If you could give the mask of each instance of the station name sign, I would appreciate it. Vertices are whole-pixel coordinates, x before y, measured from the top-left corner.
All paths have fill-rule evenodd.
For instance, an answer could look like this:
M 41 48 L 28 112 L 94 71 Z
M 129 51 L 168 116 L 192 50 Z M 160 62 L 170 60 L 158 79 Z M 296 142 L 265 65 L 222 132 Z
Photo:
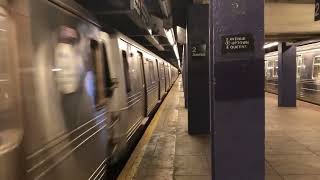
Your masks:
M 320 19 L 320 0 L 315 0 L 315 14 L 314 19 L 315 21 L 319 21 Z
M 231 54 L 241 53 L 246 52 L 254 52 L 254 39 L 252 35 L 250 34 L 237 34 L 235 35 L 228 35 L 222 36 L 222 55 Z
M 206 51 L 207 45 L 205 44 L 192 44 L 191 51 L 192 57 L 205 57 L 207 53 L 206 54 L 207 49 Z

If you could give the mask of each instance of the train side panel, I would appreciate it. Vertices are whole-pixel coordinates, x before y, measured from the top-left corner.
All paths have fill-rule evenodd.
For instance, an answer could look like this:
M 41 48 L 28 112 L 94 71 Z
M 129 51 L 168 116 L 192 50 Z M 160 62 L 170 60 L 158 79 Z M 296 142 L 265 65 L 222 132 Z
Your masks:
M 133 135 L 140 126 L 143 119 L 144 119 L 146 111 L 146 100 L 144 87 L 145 83 L 143 67 L 143 55 L 137 48 L 133 46 L 123 39 L 119 38 L 119 43 L 120 53 L 122 57 L 121 59 L 122 63 L 123 74 L 125 78 L 125 85 L 126 89 L 127 105 L 122 109 L 127 112 L 126 119 L 121 120 L 123 125 L 122 127 L 126 129 L 126 133 L 121 135 L 127 137 L 126 142 L 128 142 Z
M 320 85 L 318 82 L 320 79 L 320 46 L 319 42 L 314 44 L 306 45 L 297 47 L 297 55 L 296 59 L 297 67 L 297 73 L 296 77 L 297 81 L 297 98 L 301 100 L 307 101 L 316 104 L 320 104 Z M 278 52 L 273 52 L 265 55 L 265 91 L 278 94 Z
M 30 0 L 30 7 L 31 39 L 29 43 L 32 58 L 28 68 L 21 66 L 22 89 L 28 89 L 28 92 L 23 92 L 24 96 L 23 100 L 25 109 L 24 120 L 24 146 L 26 165 L 27 179 L 87 179 L 99 177 L 104 173 L 103 169 L 106 162 L 106 147 L 108 121 L 105 114 L 105 110 L 102 105 L 103 99 L 98 94 L 102 93 L 97 84 L 98 72 L 97 63 L 101 63 L 100 54 L 101 48 L 98 43 L 99 29 L 85 19 L 76 15 L 63 7 L 51 2 L 43 0 Z M 84 11 L 79 9 L 79 15 Z M 73 6 L 73 10 L 78 8 Z
M 7 6 L 0 6 L 1 15 L 0 16 L 0 52 L 1 56 L 0 61 L 0 137 L 1 141 L 0 146 L 0 179 L 18 180 L 23 179 L 24 171 L 23 162 L 20 158 L 22 154 L 23 125 L 22 120 L 22 114 L 23 110 L 21 104 L 21 93 L 19 73 L 20 73 L 18 66 L 21 55 L 17 52 L 21 51 L 25 52 L 26 46 L 21 46 L 18 42 L 27 39 L 22 35 L 30 32 L 28 28 L 29 26 L 20 29 L 27 21 L 25 17 L 27 13 L 23 12 L 14 5 L 11 4 Z M 27 57 L 26 53 L 23 57 Z

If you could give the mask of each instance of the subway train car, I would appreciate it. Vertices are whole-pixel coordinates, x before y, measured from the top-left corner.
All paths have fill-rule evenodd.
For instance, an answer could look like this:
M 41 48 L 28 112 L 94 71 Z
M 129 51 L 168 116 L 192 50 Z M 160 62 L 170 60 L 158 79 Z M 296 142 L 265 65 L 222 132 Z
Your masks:
M 314 43 L 297 47 L 297 53 L 296 62 L 297 66 L 296 71 L 297 72 L 296 76 L 297 88 L 297 98 L 301 100 L 320 105 L 320 43 Z M 265 56 L 265 91 L 273 93 L 278 93 L 278 51 L 274 52 L 268 53 Z
M 0 180 L 58 180 L 83 179 L 98 180 L 104 177 L 108 165 L 115 162 L 126 153 L 134 138 L 147 123 L 150 114 L 162 100 L 178 76 L 178 70 L 166 61 L 141 46 L 129 38 L 119 33 L 109 34 L 102 32 L 100 26 L 92 15 L 72 0 L 14 0 L 10 1 L 0 1 L 0 44 L 1 48 L 0 73 Z

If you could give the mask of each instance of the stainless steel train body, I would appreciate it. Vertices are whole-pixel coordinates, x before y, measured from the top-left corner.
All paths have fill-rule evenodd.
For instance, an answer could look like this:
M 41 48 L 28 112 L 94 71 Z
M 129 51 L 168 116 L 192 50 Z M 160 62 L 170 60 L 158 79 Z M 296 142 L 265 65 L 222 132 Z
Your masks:
M 178 70 L 167 62 L 120 33 L 110 35 L 101 31 L 99 25 L 89 13 L 71 0 L 15 0 L 11 1 L 0 1 L 0 44 L 1 48 L 0 71 L 0 180 L 21 180 L 42 179 L 46 180 L 67 179 L 102 179 L 105 173 L 107 164 L 114 161 L 123 154 L 135 135 L 146 124 L 148 115 L 156 108 L 170 88 L 178 75 Z
M 296 71 L 297 71 L 296 77 L 297 87 L 297 97 L 298 99 L 306 101 L 320 105 L 320 43 L 315 43 L 313 44 L 305 45 L 297 47 L 297 52 L 296 63 L 297 67 Z M 274 93 L 278 93 L 278 51 L 272 52 L 265 55 L 265 90 Z

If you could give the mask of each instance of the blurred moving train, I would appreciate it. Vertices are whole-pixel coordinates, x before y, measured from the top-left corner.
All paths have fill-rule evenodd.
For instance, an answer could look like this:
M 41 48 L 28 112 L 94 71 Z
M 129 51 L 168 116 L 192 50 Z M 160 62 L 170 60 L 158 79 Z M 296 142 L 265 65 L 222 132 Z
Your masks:
M 320 105 L 320 43 L 314 43 L 297 47 L 296 66 L 297 64 L 296 72 L 297 94 L 297 98 L 301 100 L 309 102 Z M 278 53 L 276 50 L 275 52 L 267 53 L 265 56 L 265 90 L 272 93 L 278 93 Z
M 0 1 L 0 49 L 1 53 L 0 64 L 0 180 L 7 180 L 69 180 L 73 179 L 77 180 L 86 179 L 95 180 L 102 179 L 106 171 L 106 166 L 116 160 L 123 155 L 135 136 L 147 122 L 149 114 L 157 107 L 178 76 L 178 70 L 167 62 L 120 33 L 110 34 L 101 31 L 100 27 L 93 17 L 73 1 L 67 0 L 14 0 L 8 2 Z

